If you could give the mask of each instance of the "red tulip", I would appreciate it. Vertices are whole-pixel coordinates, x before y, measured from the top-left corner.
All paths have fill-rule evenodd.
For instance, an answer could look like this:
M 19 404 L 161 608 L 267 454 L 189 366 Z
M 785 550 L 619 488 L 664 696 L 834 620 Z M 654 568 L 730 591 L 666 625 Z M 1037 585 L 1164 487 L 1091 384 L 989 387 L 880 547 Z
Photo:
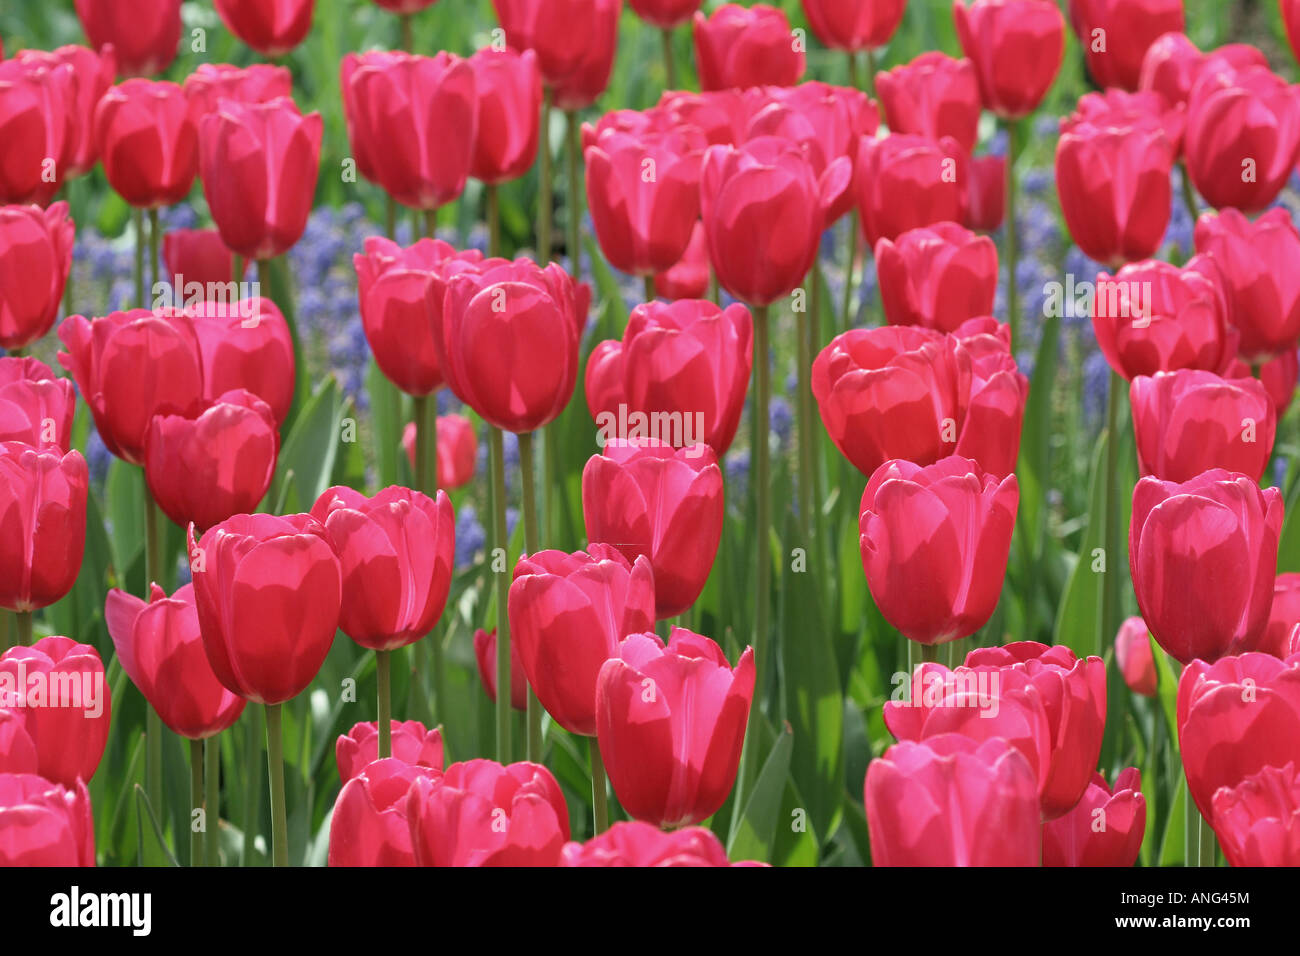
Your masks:
M 296 243 L 304 231 L 316 187 L 323 127 L 319 112 L 303 116 L 289 98 L 279 98 L 265 103 L 251 104 L 225 100 L 216 113 L 207 114 L 200 123 L 200 174 L 211 215 L 226 245 L 245 259 L 267 260 L 283 253 Z
M 0 357 L 0 442 L 19 442 L 45 450 L 65 453 L 70 450 L 75 409 L 75 393 L 70 380 L 55 377 L 53 371 L 43 363 L 33 358 Z
M 437 782 L 424 777 L 414 779 L 407 800 L 407 812 L 416 866 L 556 866 L 569 833 L 568 810 L 558 783 L 548 770 L 539 764 L 520 762 L 506 766 L 480 759 L 451 765 Z
M 608 340 L 597 345 L 588 362 L 586 377 L 586 401 L 606 443 L 615 438 L 656 437 L 677 447 L 688 447 L 703 440 L 720 456 L 730 447 L 741 417 L 753 362 L 752 317 L 744 305 L 734 304 L 723 310 L 708 300 L 680 300 L 671 304 L 649 303 L 634 307 L 622 340 Z M 617 423 L 625 420 L 632 425 L 632 413 L 639 413 L 648 424 L 660 416 L 679 425 L 670 435 L 622 433 Z
M 1187 369 L 1135 378 L 1129 388 L 1138 455 L 1143 474 L 1174 482 L 1185 482 L 1214 467 L 1242 473 L 1258 479 L 1263 475 L 1271 455 L 1276 429 L 1276 412 L 1263 384 L 1253 378 L 1225 379 L 1212 372 Z
M 1275 407 L 1279 421 L 1285 415 L 1295 394 L 1298 379 L 1300 379 L 1300 357 L 1295 349 L 1289 349 L 1263 363 L 1259 370 L 1259 377 Z M 1250 371 L 1243 366 L 1244 371 L 1247 376 Z
M 601 135 L 595 145 L 586 148 L 586 193 L 596 236 L 607 259 L 616 268 L 631 275 L 646 276 L 672 267 L 685 252 L 699 214 L 699 159 L 682 136 L 637 137 L 612 131 Z
M 1171 209 L 1170 175 L 1177 151 L 1162 129 L 1153 124 L 1115 125 L 1083 118 L 1062 123 L 1062 134 L 1057 144 L 1055 165 L 1057 189 L 1066 223 L 1075 242 L 1087 256 L 1115 268 L 1127 262 L 1153 257 L 1163 239 Z
M 143 464 L 145 443 L 151 418 L 161 414 L 186 414 L 198 407 L 203 390 L 198 338 L 187 314 L 137 309 L 91 320 L 73 315 L 61 323 L 58 334 L 66 349 L 58 354 L 61 365 L 72 373 L 82 396 L 91 410 L 98 433 L 111 453 L 133 464 Z
M 53 866 L 88 867 L 96 865 L 93 820 L 90 801 L 85 785 L 79 781 L 67 787 L 30 773 L 0 773 L 0 867 Z
M 182 295 L 186 286 L 196 283 L 206 289 L 215 286 L 243 280 L 248 263 L 241 262 L 241 276 L 234 277 L 234 255 L 221 239 L 219 232 L 214 229 L 177 229 L 165 233 L 162 240 L 161 251 L 165 274 L 170 277 L 174 288 Z
M 1005 216 L 1006 204 L 1007 168 L 1005 156 L 972 156 L 969 162 L 968 174 L 970 178 L 968 194 L 968 206 L 965 224 L 968 228 L 988 232 L 994 231 L 1001 227 Z
M 1153 698 L 1157 690 L 1157 677 L 1148 628 L 1140 616 L 1132 616 L 1124 621 L 1116 637 L 1114 648 L 1116 665 L 1130 690 L 1134 693 Z
M 1292 654 L 1292 636 L 1296 626 L 1300 621 L 1300 573 L 1281 573 L 1275 578 L 1273 598 L 1265 633 L 1257 649 L 1284 660 Z
M 65 202 L 58 202 L 43 210 L 36 206 L 0 206 L 0 347 L 11 350 L 24 348 L 44 336 L 51 328 L 59 312 L 68 275 L 71 271 L 75 226 Z
M 31 50 L 19 51 L 15 58 L 20 61 L 44 62 L 51 66 L 66 64 L 74 73 L 75 101 L 70 105 L 74 111 L 75 143 L 64 174 L 67 180 L 84 175 L 94 167 L 99 158 L 93 127 L 94 114 L 98 103 L 114 83 L 116 68 L 116 60 L 112 47 L 106 48 L 102 55 L 84 46 L 67 45 L 50 52 Z
M 188 544 L 204 648 L 220 683 L 246 700 L 269 704 L 283 703 L 303 691 L 318 672 L 331 647 L 339 618 L 341 595 L 340 563 L 328 541 L 328 531 L 309 515 L 238 515 L 207 530 L 197 544 L 191 527 Z
M 923 644 L 937 644 L 971 635 L 987 622 L 995 607 L 1001 590 L 1019 498 L 1018 485 L 1013 475 L 1000 480 L 984 472 L 976 462 L 953 456 L 924 468 L 906 461 L 888 461 L 871 476 L 861 502 L 860 543 L 864 569 L 872 595 L 883 616 L 907 637 Z M 918 581 L 925 581 L 923 593 L 916 588 Z
M 217 13 L 227 28 L 248 45 L 263 55 L 272 58 L 282 56 L 298 46 L 306 37 L 311 27 L 314 4 L 314 0 L 214 0 Z
M 477 112 L 476 135 L 469 170 L 470 175 L 486 184 L 497 184 L 518 179 L 532 167 L 538 151 L 542 86 L 535 53 L 530 50 L 520 53 L 485 48 L 474 54 L 467 61 L 474 74 L 477 94 Z
M 664 30 L 672 30 L 689 20 L 701 7 L 703 0 L 629 0 L 631 7 L 640 18 L 650 24 Z
M 1140 772 L 1135 768 L 1128 768 L 1118 773 L 1113 791 L 1101 773 L 1095 773 L 1076 807 L 1068 813 L 1043 825 L 1042 865 L 1061 867 L 1129 867 L 1134 864 L 1140 851 L 1146 826 L 1146 802 L 1140 788 Z
M 427 730 L 424 724 L 414 720 L 402 722 L 392 720 L 391 728 L 392 758 L 415 766 L 442 771 L 444 758 L 444 748 L 440 729 Z M 366 767 L 378 759 L 379 735 L 377 721 L 354 724 L 348 734 L 339 736 L 336 742 L 335 753 L 341 783 L 346 783 L 363 772 Z
M 568 404 L 575 385 L 579 361 L 579 340 L 590 304 L 590 288 L 575 281 L 554 262 L 543 269 L 529 259 L 485 263 L 482 271 L 466 272 L 448 278 L 440 322 L 434 327 L 438 361 L 452 391 L 492 426 L 518 433 L 531 432 L 554 420 Z
M 874 866 L 1037 866 L 1040 860 L 1041 842 L 1035 775 L 1025 758 L 1001 737 L 980 742 L 953 732 L 915 743 L 907 741 L 895 745 L 868 766 L 863 793 Z
M 975 64 L 984 106 L 1005 119 L 1018 119 L 1036 111 L 1056 77 L 1064 55 L 1064 20 L 1056 3 L 1051 0 L 976 0 L 968 6 L 961 0 L 954 0 L 953 14 L 957 35 L 964 53 Z
M 207 529 L 237 514 L 253 513 L 267 492 L 274 477 L 280 444 L 278 427 L 270 407 L 258 397 L 244 390 L 227 392 L 195 415 L 176 414 L 155 416 L 150 423 L 145 444 L 145 478 L 154 501 L 173 522 L 184 529 L 192 523 L 200 529 Z
M 76 153 L 79 134 L 76 109 L 77 77 L 71 65 L 16 59 L 0 63 L 0 140 L 6 144 L 0 156 L 0 203 L 47 205 L 61 187 Z
M 1296 778 L 1296 763 L 1288 763 L 1283 768 L 1265 767 L 1232 788 L 1223 787 L 1214 795 L 1212 824 L 1229 864 L 1235 866 L 1300 867 L 1300 779 Z
M 751 105 L 742 90 L 724 90 L 698 93 L 678 91 L 665 91 L 654 111 L 669 128 L 697 130 L 710 145 L 735 145 L 747 138 L 744 133 L 751 116 Z
M 796 41 L 785 13 L 776 7 L 760 4 L 749 8 L 728 2 L 707 18 L 701 11 L 694 15 L 694 43 L 701 88 L 705 91 L 764 86 L 794 86 L 803 75 L 806 65 L 804 51 Z
M 476 466 L 478 447 L 474 427 L 471 421 L 463 416 L 453 414 L 437 417 L 437 487 L 449 491 L 462 487 L 472 480 Z M 416 422 L 407 423 L 403 433 L 402 442 L 412 469 L 416 468 L 415 461 L 417 434 Z
M 971 358 L 970 392 L 965 417 L 955 449 L 955 454 L 978 461 L 988 473 L 998 477 L 1011 474 L 1016 466 L 1029 383 L 1010 354 L 1010 327 L 990 317 L 968 319 L 952 335 L 957 347 L 967 352 Z
M 105 621 L 123 669 L 171 731 L 190 740 L 208 739 L 233 725 L 243 711 L 246 702 L 220 685 L 205 654 L 192 585 L 182 586 L 169 598 L 160 586 L 153 583 L 148 603 L 115 587 L 108 592 L 105 607 Z
M 1102 273 L 1096 279 L 1092 324 L 1098 344 L 1113 371 L 1127 380 L 1185 368 L 1219 372 L 1231 361 L 1236 351 L 1236 338 L 1227 322 L 1227 303 L 1218 268 L 1205 257 L 1195 256 L 1181 268 L 1155 259 L 1123 266 L 1114 276 Z
M 1215 208 L 1231 207 L 1252 213 L 1265 209 L 1279 194 L 1295 166 L 1300 148 L 1300 88 L 1290 84 L 1263 66 L 1241 69 L 1201 70 L 1189 98 L 1185 147 L 1187 171 L 1198 192 Z
M 493 0 L 493 5 L 510 46 L 519 51 L 534 50 L 544 82 L 553 92 L 554 104 L 561 110 L 572 111 L 588 107 L 604 92 L 609 80 L 616 51 L 622 0 Z
M 754 690 L 755 672 L 752 648 L 746 648 L 734 670 L 718 644 L 689 630 L 674 627 L 666 646 L 652 633 L 630 636 L 601 668 L 596 689 L 597 737 L 609 778 L 621 805 L 632 818 L 671 828 L 697 823 L 716 813 L 734 784 Z
M 85 539 L 88 473 L 84 458 L 75 450 L 64 453 L 58 447 L 40 449 L 18 442 L 0 442 L 0 607 L 16 611 L 29 611 L 55 603 L 70 591 L 81 568 Z
M 1161 95 L 1170 107 L 1185 105 L 1192 86 L 1202 65 L 1204 56 L 1194 43 L 1182 32 L 1169 32 L 1155 39 L 1145 51 L 1139 73 L 1138 89 L 1155 92 Z
M 150 209 L 177 204 L 189 194 L 198 171 L 198 109 L 185 95 L 181 87 L 174 83 L 141 79 L 131 79 L 109 90 L 96 107 L 94 122 L 95 138 L 109 184 L 132 206 Z
M 654 573 L 656 619 L 661 620 L 680 614 L 695 602 L 708 579 L 721 537 L 724 507 L 722 474 L 713 451 L 706 444 L 678 450 L 651 439 L 644 442 L 614 442 L 588 461 L 582 476 L 583 512 L 588 541 L 612 543 L 632 563 L 641 555 L 648 558 Z
M 268 298 L 252 298 L 236 302 L 203 302 L 188 306 L 186 312 L 198 341 L 202 366 L 203 398 L 208 403 L 214 402 L 228 391 L 247 390 L 270 406 L 277 424 L 283 424 L 292 405 L 295 382 L 295 364 L 292 340 L 288 324 L 278 307 Z
M 1281 0 L 1279 6 L 1287 38 L 1294 55 L 1300 60 L 1300 18 L 1300 5 L 1294 0 Z
M 35 745 L 26 729 L 21 711 L 9 709 L 0 708 L 0 774 L 36 774 L 38 766 L 38 759 Z
M 729 867 L 726 851 L 718 837 L 705 827 L 691 827 L 671 832 L 665 832 L 650 824 L 637 821 L 617 822 L 603 833 L 596 836 L 584 844 L 571 842 L 564 847 L 560 866 L 569 867 Z
M 969 181 L 969 159 L 957 142 L 949 137 L 936 141 L 913 135 L 892 134 L 880 139 L 865 137 L 861 140 L 856 165 L 857 198 L 864 233 L 873 247 L 881 238 L 894 239 L 909 230 L 945 221 L 962 222 L 967 217 Z
M 953 137 L 968 155 L 978 140 L 978 127 L 982 106 L 975 66 L 970 60 L 952 58 L 938 51 L 922 53 L 909 63 L 881 73 L 876 77 L 877 89 L 890 132 L 919 135 L 936 141 L 946 136 Z
M 1185 665 L 1197 658 L 1206 662 L 1257 648 L 1266 628 L 1272 596 L 1283 507 L 1278 488 L 1262 489 L 1249 477 L 1215 468 L 1181 484 L 1144 476 L 1135 486 L 1129 538 L 1129 564 L 1138 605 L 1152 636 L 1166 652 Z
M 76 12 L 90 45 L 103 53 L 106 46 L 112 45 L 119 72 L 126 76 L 151 76 L 165 71 L 176 57 L 181 31 L 181 0 L 142 0 L 126 5 L 117 0 L 75 0 Z
M 649 560 L 638 556 L 633 563 L 609 545 L 591 544 L 586 552 L 545 551 L 521 558 L 515 567 L 508 608 L 513 648 L 517 645 L 525 676 L 542 705 L 561 726 L 575 734 L 595 737 L 597 731 L 595 693 L 597 678 L 606 659 L 617 656 L 620 643 L 631 635 L 654 629 L 654 581 Z
M 411 841 L 407 796 L 415 779 L 424 779 L 436 783 L 441 771 L 413 765 L 399 759 L 387 758 L 375 760 L 346 781 L 335 803 L 331 820 L 328 865 L 332 867 L 413 867 L 415 862 Z
M 1089 72 L 1094 82 L 1101 88 L 1118 87 L 1129 90 L 1138 89 L 1143 59 L 1149 47 L 1163 34 L 1183 31 L 1185 23 L 1183 0 L 1069 0 L 1069 11 L 1072 24 L 1084 51 Z
M 803 9 L 815 34 L 823 44 L 833 49 L 857 52 L 866 49 L 875 49 L 885 45 L 897 29 L 905 12 L 906 0 L 802 0 Z
M 25 731 L 36 746 L 38 774 L 70 788 L 95 776 L 109 736 L 112 699 L 101 659 L 95 648 L 59 635 L 41 638 L 29 647 L 17 645 L 0 656 L 0 703 L 22 715 Z
M 1289 764 L 1300 766 L 1300 736 L 1293 731 L 1300 721 L 1300 659 L 1293 658 L 1285 662 L 1266 654 L 1250 653 L 1223 658 L 1212 664 L 1202 660 L 1191 660 L 1180 678 L 1177 699 L 1178 740 L 1189 790 L 1202 816 L 1214 823 L 1213 801 L 1220 788 L 1234 788 L 1266 767 L 1282 768 Z
M 323 491 L 310 512 L 324 527 L 340 561 L 344 591 L 338 627 L 362 647 L 387 652 L 415 642 L 430 632 L 446 605 L 455 550 L 455 522 L 450 499 L 440 490 L 435 499 L 403 487 L 389 486 L 370 499 L 348 487 L 338 486 Z
M 706 235 L 702 222 L 697 221 L 692 228 L 691 237 L 681 259 L 668 269 L 656 274 L 654 281 L 656 296 L 670 300 L 703 298 L 708 292 L 711 275 Z
M 490 700 L 495 703 L 497 698 L 496 683 L 497 670 L 496 653 L 497 632 L 494 627 L 490 632 L 478 629 L 474 632 L 473 645 L 480 679 Z M 519 640 L 512 639 L 510 648 L 511 708 L 523 712 L 527 706 L 528 686 L 519 652 Z
M 292 91 L 292 77 L 288 67 L 268 64 L 255 64 L 242 68 L 227 64 L 204 64 L 199 65 L 192 74 L 185 78 L 183 85 L 186 96 L 197 105 L 199 118 L 218 111 L 221 100 L 226 99 L 247 103 L 263 103 L 290 96 Z
M 721 286 L 735 297 L 757 306 L 766 306 L 782 298 L 804 282 L 816 258 L 819 243 L 830 214 L 850 184 L 853 174 L 851 161 L 844 157 L 835 158 L 819 176 L 802 151 L 787 140 L 762 136 L 736 148 L 715 145 L 706 152 L 700 187 L 701 208 L 711 260 Z
M 1068 126 L 1087 123 L 1095 127 L 1137 127 L 1162 130 L 1174 149 L 1175 155 L 1180 154 L 1185 130 L 1185 116 L 1183 110 L 1168 103 L 1162 95 L 1152 91 L 1128 92 L 1117 87 L 1100 92 L 1085 93 L 1078 101 L 1075 110 L 1064 122 Z
M 992 313 L 998 280 L 998 255 L 993 241 L 986 236 L 978 236 L 953 222 L 942 222 L 904 232 L 894 241 L 884 238 L 877 243 L 875 252 L 881 299 L 887 321 L 895 325 L 917 325 L 946 332 L 954 331 L 969 318 L 988 315 Z
M 1217 265 L 1229 305 L 1228 319 L 1241 334 L 1240 352 L 1250 361 L 1258 361 L 1285 350 L 1293 350 L 1300 335 L 1300 236 L 1285 209 L 1271 210 L 1252 222 L 1235 209 L 1226 209 L 1219 213 L 1207 213 L 1200 218 L 1195 227 L 1196 252 L 1209 256 Z

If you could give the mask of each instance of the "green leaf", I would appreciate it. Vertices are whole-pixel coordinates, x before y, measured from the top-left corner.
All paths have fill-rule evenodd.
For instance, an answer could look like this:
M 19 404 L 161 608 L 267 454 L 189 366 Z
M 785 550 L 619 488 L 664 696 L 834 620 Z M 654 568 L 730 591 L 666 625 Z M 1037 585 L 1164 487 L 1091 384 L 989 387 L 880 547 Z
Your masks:
M 730 835 L 727 846 L 728 857 L 733 860 L 753 860 L 769 862 L 774 841 L 775 831 L 791 760 L 793 733 L 788 722 L 783 727 L 750 793 L 743 813 L 733 817 Z
M 1066 645 L 1081 657 L 1096 653 L 1100 624 L 1100 611 L 1105 575 L 1093 571 L 1093 552 L 1102 546 L 1105 498 L 1105 456 L 1108 439 L 1103 435 L 1096 447 L 1091 475 L 1089 521 L 1057 615 L 1054 643 Z M 1117 573 L 1119 568 L 1112 568 L 1108 557 L 1107 571 Z
M 309 509 L 323 491 L 329 486 L 340 441 L 340 430 L 346 404 L 340 395 L 336 381 L 331 375 L 303 407 L 280 453 L 276 474 L 264 503 L 273 502 L 282 506 L 282 513 L 293 513 Z
M 157 817 L 144 790 L 140 785 L 136 784 L 134 788 L 137 805 L 137 814 L 139 818 L 143 814 L 143 821 L 149 823 L 148 828 L 141 824 L 140 828 L 143 840 L 143 833 L 148 832 L 154 837 L 155 844 L 152 849 L 160 849 L 172 867 L 179 867 L 179 863 L 168 847 Z

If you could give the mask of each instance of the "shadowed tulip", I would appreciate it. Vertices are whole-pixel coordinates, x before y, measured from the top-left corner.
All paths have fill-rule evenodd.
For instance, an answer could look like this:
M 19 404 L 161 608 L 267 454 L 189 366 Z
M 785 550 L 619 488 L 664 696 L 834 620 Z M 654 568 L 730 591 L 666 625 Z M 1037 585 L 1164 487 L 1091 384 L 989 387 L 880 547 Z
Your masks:
M 480 628 L 475 631 L 473 643 L 477 667 L 481 682 L 490 700 L 495 703 L 496 699 L 496 649 L 497 633 L 495 627 L 489 632 Z M 528 686 L 519 652 L 519 644 L 517 638 L 512 640 L 510 648 L 511 706 L 514 710 L 525 712 L 527 706 Z
M 437 417 L 437 487 L 450 492 L 467 484 L 473 479 L 476 466 L 478 446 L 474 426 L 470 420 L 460 415 L 451 414 Z M 416 423 L 412 422 L 407 424 L 403 432 L 402 443 L 413 471 L 416 466 L 415 460 L 417 433 Z
M 474 74 L 477 99 L 476 135 L 469 171 L 470 175 L 486 184 L 497 184 L 518 179 L 530 169 L 536 158 L 540 136 L 539 131 L 542 84 L 535 54 L 530 49 L 521 53 L 484 48 L 473 55 L 467 61 Z
M 670 30 L 688 21 L 701 7 L 703 0 L 629 0 L 629 4 L 640 18 L 650 24 L 665 30 Z
M 654 279 L 655 292 L 658 297 L 670 300 L 703 298 L 708 292 L 711 275 L 711 267 L 708 257 L 707 239 L 702 222 L 698 221 L 693 226 L 691 236 L 686 249 L 679 261 L 669 268 L 657 274 Z
M 1118 773 L 1113 791 L 1101 773 L 1094 773 L 1080 801 L 1069 813 L 1043 824 L 1043 865 L 1059 867 L 1131 867 L 1137 861 L 1146 827 L 1146 802 L 1141 790 L 1140 772 L 1135 768 L 1128 768 Z
M 80 781 L 64 786 L 31 773 L 0 773 L 0 867 L 90 867 L 95 865 L 95 847 L 92 809 L 85 785 Z
M 968 228 L 990 233 L 1001 227 L 1006 211 L 1007 165 L 1005 156 L 972 156 L 969 162 L 970 187 L 968 191 L 968 206 L 965 224 Z
M 247 271 L 248 262 L 243 262 L 240 277 L 234 277 L 234 255 L 221 239 L 216 229 L 170 230 L 163 236 L 161 252 L 166 276 L 170 278 L 177 293 L 188 305 L 193 304 L 185 294 L 186 287 L 195 284 L 206 289 L 219 285 L 224 286 L 228 283 L 242 281 Z
M 70 451 L 75 413 L 75 392 L 71 381 L 65 378 L 57 378 L 48 366 L 34 358 L 0 357 L 0 443 L 18 442 L 44 450 L 66 452 Z
M 58 315 L 72 261 L 75 227 L 65 202 L 57 202 L 44 211 L 36 206 L 0 206 L 0 347 L 11 350 L 25 348 L 48 333 Z
M 493 0 L 493 6 L 511 48 L 521 51 L 534 50 L 545 85 L 552 90 L 554 103 L 560 110 L 579 110 L 592 105 L 608 85 L 617 48 L 619 18 L 622 10 L 622 0 Z
M 80 135 L 76 110 L 77 78 L 72 66 L 43 59 L 17 59 L 0 62 L 0 139 L 6 146 L 0 154 L 0 204 L 48 204 L 59 190 L 75 157 Z
M 1292 636 L 1296 626 L 1300 621 L 1300 574 L 1290 572 L 1278 574 L 1275 580 L 1273 598 L 1264 636 L 1257 649 L 1281 659 L 1287 659 L 1293 652 Z
M 1157 690 L 1157 676 L 1148 627 L 1140 616 L 1132 616 L 1124 621 L 1116 637 L 1114 648 L 1116 665 L 1130 690 L 1134 693 L 1153 698 Z
M 25 612 L 51 605 L 69 593 L 80 571 L 85 543 L 88 476 L 86 463 L 78 451 L 63 452 L 58 448 L 39 449 L 23 443 L 8 441 L 0 443 L 0 608 Z

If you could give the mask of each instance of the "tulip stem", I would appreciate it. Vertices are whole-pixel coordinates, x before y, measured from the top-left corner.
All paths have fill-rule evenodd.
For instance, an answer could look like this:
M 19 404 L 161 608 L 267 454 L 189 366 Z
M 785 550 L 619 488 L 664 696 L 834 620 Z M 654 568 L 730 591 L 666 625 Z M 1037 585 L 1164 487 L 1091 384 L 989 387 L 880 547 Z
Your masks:
M 850 87 L 857 89 L 860 87 L 860 72 L 856 54 L 853 50 L 849 50 L 846 55 L 847 59 L 849 83 Z
M 818 311 L 820 298 L 817 266 L 815 264 L 808 278 L 811 291 L 809 297 L 810 309 L 803 322 L 796 321 L 798 393 L 797 408 L 799 434 L 796 439 L 799 457 L 799 474 L 797 480 L 800 514 L 800 522 L 804 536 L 810 547 L 814 544 L 810 539 L 814 507 L 812 438 L 813 434 L 812 411 L 812 398 L 810 382 L 812 360 L 809 339 L 809 333 Z
M 387 758 L 392 756 L 391 697 L 391 651 L 376 650 L 376 661 L 378 711 L 377 715 L 379 737 L 378 758 Z
M 146 704 L 146 794 L 155 813 L 162 815 L 162 724 L 158 713 L 151 704 Z M 161 570 L 158 510 L 147 484 L 144 489 L 145 543 L 145 600 L 149 599 L 153 584 L 159 580 Z
M 871 49 L 865 50 L 866 73 L 866 91 L 870 97 L 875 97 L 876 71 L 875 51 Z
M 488 253 L 490 257 L 497 257 L 501 255 L 501 243 L 498 186 L 490 183 L 485 185 L 485 193 L 489 240 Z
M 414 44 L 413 33 L 412 14 L 403 14 L 399 16 L 401 32 L 400 35 L 401 49 L 406 52 L 413 52 Z
M 1019 299 L 1017 281 L 1019 250 L 1016 213 L 1018 187 L 1015 166 L 1018 150 L 1018 128 L 1016 120 L 1006 120 L 1005 125 L 1008 137 L 1006 168 L 1006 209 L 1005 224 L 1006 236 L 1005 245 L 1008 274 L 1006 293 L 1007 316 L 1012 350 L 1020 345 L 1020 324 Z
M 655 286 L 655 280 L 653 275 L 648 275 L 644 277 L 644 301 L 647 303 L 654 302 L 657 298 Z
M 1106 485 L 1106 510 L 1104 514 L 1106 573 L 1103 583 L 1102 618 L 1095 651 L 1098 656 L 1103 656 L 1106 641 L 1113 638 L 1119 627 L 1120 581 L 1123 564 L 1121 560 L 1120 521 L 1122 506 L 1119 495 L 1120 484 L 1118 427 L 1119 407 L 1123 399 L 1123 378 L 1111 372 L 1107 414 Z
M 436 498 L 438 487 L 438 468 L 437 402 L 436 395 L 413 397 L 416 430 L 415 489 L 431 498 Z M 436 623 L 428 638 L 432 651 L 432 663 L 434 687 L 434 715 L 440 715 L 446 701 L 443 679 L 443 650 Z M 422 643 L 416 643 L 413 664 L 418 682 L 424 670 L 425 660 Z
M 281 703 L 265 705 L 268 762 L 272 816 L 273 862 L 276 867 L 287 867 L 289 862 L 283 755 Z
M 840 331 L 848 331 L 857 317 L 854 307 L 854 286 L 856 263 L 858 251 L 860 229 L 858 212 L 855 208 L 851 213 L 849 223 L 849 245 L 848 256 L 845 271 L 843 303 L 841 313 Z
M 609 822 L 606 775 L 602 756 L 597 738 L 588 738 L 592 784 L 594 827 L 594 835 L 599 835 L 608 828 Z
M 1217 850 L 1216 835 L 1210 824 L 1204 817 L 1200 817 L 1199 830 L 1199 846 L 1198 861 L 1200 867 L 1213 867 L 1217 865 Z
M 424 210 L 424 236 L 431 239 L 436 238 L 437 230 L 437 214 L 438 210 L 434 208 Z
M 385 213 L 385 236 L 395 240 L 397 216 L 397 205 L 395 199 L 390 195 L 386 196 Z
M 507 526 L 504 451 L 504 440 L 502 430 L 493 426 L 489 430 L 493 499 L 492 531 L 493 553 L 489 556 L 490 572 L 495 578 L 497 605 L 497 661 L 496 740 L 497 760 L 503 764 L 511 761 L 511 689 L 510 630 L 508 612 L 508 596 L 510 573 L 508 565 L 509 543 Z M 506 570 L 496 571 L 497 550 L 506 558 Z
M 161 232 L 159 220 L 159 214 L 157 209 L 148 210 L 149 228 L 149 266 L 151 279 L 150 290 L 156 290 L 160 280 L 160 270 L 159 253 L 161 238 Z M 151 295 L 156 295 L 157 291 L 151 291 Z
M 147 239 L 145 228 L 144 210 L 137 208 L 132 211 L 136 236 L 134 267 L 134 276 L 135 307 L 140 308 L 146 308 L 148 304 L 145 299 L 144 278 L 144 262 Z
M 677 73 L 673 45 L 673 31 L 669 28 L 663 28 L 662 33 L 662 40 L 664 61 L 666 74 L 666 90 L 673 90 L 677 89 Z
M 206 841 L 205 864 L 209 866 L 219 866 L 219 799 L 221 760 L 219 735 L 215 735 L 204 741 L 205 757 L 205 809 Z
M 937 663 L 939 656 L 939 646 L 936 644 L 920 644 L 920 657 L 922 663 Z
M 17 614 L 0 608 L 0 654 L 8 650 L 13 646 L 13 626 L 11 618 Z
M 1183 199 L 1194 227 L 1199 216 L 1197 201 L 1194 187 L 1185 161 L 1181 169 L 1181 182 Z M 1188 250 L 1189 256 L 1191 250 Z
M 190 835 L 190 866 L 195 867 L 204 866 L 204 839 L 206 830 L 209 824 L 203 802 L 204 748 L 203 741 L 199 739 L 190 739 L 190 797 L 191 815 L 196 810 L 202 810 L 203 828 L 196 828 L 191 818 Z
M 34 612 L 28 611 L 19 611 L 15 613 L 16 631 L 16 638 L 18 646 L 28 646 L 32 644 Z
M 525 552 L 531 556 L 540 550 L 536 493 L 533 434 L 526 432 L 518 435 L 523 496 L 523 514 L 525 541 Z M 543 755 L 542 708 L 531 686 L 528 690 L 526 715 L 527 733 L 527 760 L 541 764 Z M 498 697 L 503 696 L 502 685 L 498 684 Z M 505 686 L 504 696 L 509 696 L 509 687 Z
M 581 271 L 581 228 L 582 206 L 579 165 L 581 153 L 579 116 L 576 110 L 566 110 L 567 132 L 568 202 L 568 241 L 571 274 L 575 280 L 579 280 Z
M 547 87 L 544 93 L 540 114 L 539 183 L 537 232 L 537 252 L 539 264 L 544 266 L 550 261 L 552 253 L 552 229 L 554 194 L 554 179 L 552 167 L 550 124 L 553 96 L 551 89 Z

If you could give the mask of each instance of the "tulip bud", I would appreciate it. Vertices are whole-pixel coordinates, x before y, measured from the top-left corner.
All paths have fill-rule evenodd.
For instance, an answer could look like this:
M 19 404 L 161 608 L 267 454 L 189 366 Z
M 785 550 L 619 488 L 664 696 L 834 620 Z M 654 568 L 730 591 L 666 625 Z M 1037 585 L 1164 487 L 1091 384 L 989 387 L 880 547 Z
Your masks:
M 669 268 L 656 274 L 654 281 L 656 296 L 670 300 L 703 298 L 708 292 L 711 276 L 711 267 L 708 257 L 707 240 L 702 222 L 697 221 L 692 228 L 691 236 L 686 249 L 679 261 Z
M 234 255 L 221 239 L 216 229 L 170 230 L 163 237 L 161 251 L 165 274 L 171 277 L 178 294 L 184 295 L 184 286 L 196 284 L 206 289 L 242 280 L 247 271 L 248 262 L 241 262 L 241 276 L 234 276 Z
M 671 30 L 690 20 L 702 5 L 702 0 L 629 0 L 631 7 L 642 20 L 663 30 Z

